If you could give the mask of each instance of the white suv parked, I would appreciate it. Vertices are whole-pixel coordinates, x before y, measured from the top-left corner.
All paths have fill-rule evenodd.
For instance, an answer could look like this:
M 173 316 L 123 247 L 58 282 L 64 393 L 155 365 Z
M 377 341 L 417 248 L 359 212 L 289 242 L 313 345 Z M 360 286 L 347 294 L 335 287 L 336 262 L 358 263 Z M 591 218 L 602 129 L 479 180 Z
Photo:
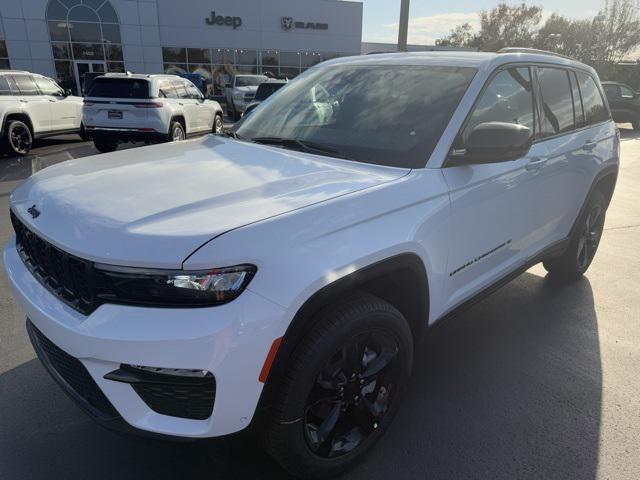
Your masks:
M 566 282 L 582 276 L 594 258 L 617 178 L 620 140 L 593 68 L 552 54 L 436 52 L 354 57 L 327 62 L 309 70 L 248 116 L 230 134 L 115 154 L 99 162 L 77 160 L 49 167 L 24 182 L 11 196 L 11 217 L 17 234 L 4 250 L 4 265 L 17 299 L 28 316 L 27 328 L 40 359 L 60 385 L 95 419 L 114 428 L 191 438 L 222 436 L 254 425 L 262 430 L 266 450 L 290 472 L 306 478 L 333 475 L 358 461 L 388 427 L 409 384 L 414 345 L 426 327 L 472 303 L 541 260 L 551 276 Z
M 62 134 L 77 133 L 84 136 L 81 120 L 82 116 L 82 99 L 71 95 L 69 91 L 64 91 L 53 79 L 37 74 L 33 74 L 25 71 L 9 70 L 0 72 L 0 117 L 1 137 L 11 153 L 19 155 L 26 155 L 30 150 L 34 139 Z
M 84 100 L 83 119 L 87 133 L 94 141 L 96 148 L 103 153 L 115 150 L 120 141 L 175 141 L 198 135 L 221 132 L 223 128 L 223 110 L 217 102 L 205 99 L 203 95 L 191 81 L 175 75 L 128 74 L 106 74 L 95 79 Z

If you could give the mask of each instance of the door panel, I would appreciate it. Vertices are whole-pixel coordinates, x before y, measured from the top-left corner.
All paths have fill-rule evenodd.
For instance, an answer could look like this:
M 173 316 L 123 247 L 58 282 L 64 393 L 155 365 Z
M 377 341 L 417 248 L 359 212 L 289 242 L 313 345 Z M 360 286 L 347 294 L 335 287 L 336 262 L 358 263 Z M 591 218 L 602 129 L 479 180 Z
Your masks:
M 50 103 L 47 97 L 41 95 L 32 76 L 28 75 L 12 75 L 11 77 L 15 86 L 20 93 L 18 97 L 23 111 L 29 115 L 33 125 L 34 133 L 38 134 L 47 132 L 52 129 L 52 118 L 51 114 Z
M 65 95 L 61 87 L 51 80 L 45 77 L 34 77 L 40 91 L 50 104 L 51 116 L 51 130 L 64 130 L 79 129 L 81 121 L 81 106 L 79 98 Z
M 447 296 L 447 309 L 453 308 L 526 261 L 532 250 L 539 227 L 532 218 L 537 198 L 534 182 L 538 165 L 545 162 L 548 151 L 544 145 L 534 144 L 528 153 L 521 158 L 511 161 L 481 164 L 473 164 L 444 168 L 443 174 L 450 189 L 451 211 L 451 247 L 447 264 L 449 280 Z M 482 123 L 496 121 L 528 126 L 532 140 L 535 132 L 534 117 L 534 93 L 529 68 L 510 68 L 498 72 L 488 83 L 461 133 L 456 141 L 455 148 L 463 150 L 466 139 L 474 127 Z

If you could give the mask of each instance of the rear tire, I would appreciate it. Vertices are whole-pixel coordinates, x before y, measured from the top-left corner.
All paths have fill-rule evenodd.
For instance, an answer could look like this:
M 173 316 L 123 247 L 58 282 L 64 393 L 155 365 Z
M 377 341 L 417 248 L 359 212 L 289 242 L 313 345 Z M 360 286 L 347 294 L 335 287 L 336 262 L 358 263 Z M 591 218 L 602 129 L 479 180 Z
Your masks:
M 399 407 L 402 396 L 408 383 L 413 357 L 412 334 L 406 321 L 399 311 L 387 302 L 368 294 L 361 294 L 319 314 L 318 320 L 292 353 L 275 402 L 267 416 L 263 439 L 265 450 L 283 467 L 293 475 L 305 478 L 324 478 L 333 476 L 351 467 L 363 457 L 389 426 Z
M 170 126 L 168 139 L 170 142 L 181 141 L 185 139 L 186 137 L 185 133 L 184 128 L 180 122 L 176 121 L 172 121 Z
M 595 257 L 604 226 L 607 204 L 604 195 L 596 189 L 588 199 L 586 207 L 578 221 L 576 229 L 567 249 L 561 256 L 544 261 L 543 265 L 551 277 L 566 282 L 574 281 L 583 275 L 587 270 Z
M 24 122 L 17 120 L 9 120 L 6 126 L 5 141 L 9 153 L 19 156 L 27 155 L 30 151 L 32 146 L 33 138 L 30 128 Z
M 117 141 L 104 139 L 94 139 L 94 145 L 97 150 L 102 153 L 107 153 L 112 152 L 116 150 L 118 145 Z

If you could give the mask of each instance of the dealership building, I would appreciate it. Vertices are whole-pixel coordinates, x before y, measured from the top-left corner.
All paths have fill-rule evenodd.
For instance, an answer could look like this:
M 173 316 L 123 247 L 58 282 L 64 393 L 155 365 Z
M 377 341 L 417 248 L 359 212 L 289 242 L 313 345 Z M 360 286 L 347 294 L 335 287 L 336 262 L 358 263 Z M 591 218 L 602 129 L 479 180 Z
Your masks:
M 263 73 L 277 77 L 293 77 L 320 61 L 341 56 L 361 54 L 362 2 L 334 0 L 32 0 L 0 0 L 0 68 L 21 69 L 41 73 L 57 79 L 64 86 L 79 92 L 85 72 L 198 73 L 212 82 L 217 92 L 233 73 Z

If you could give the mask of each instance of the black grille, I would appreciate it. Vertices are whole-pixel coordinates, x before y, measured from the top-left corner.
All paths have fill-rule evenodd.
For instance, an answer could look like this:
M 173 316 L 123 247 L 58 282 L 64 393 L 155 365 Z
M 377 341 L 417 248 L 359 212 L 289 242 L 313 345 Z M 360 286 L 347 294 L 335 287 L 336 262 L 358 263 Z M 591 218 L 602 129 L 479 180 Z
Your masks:
M 135 383 L 131 385 L 136 392 L 149 407 L 157 413 L 177 417 L 200 420 L 209 418 L 212 413 L 216 390 L 214 377 L 210 377 L 195 383 Z
M 37 354 L 44 365 L 50 372 L 74 398 L 90 406 L 89 411 L 98 417 L 117 417 L 118 413 L 100 389 L 81 362 L 58 347 L 40 332 L 29 320 L 26 327 Z M 61 378 L 64 383 L 60 382 Z
M 37 280 L 56 296 L 75 309 L 84 314 L 90 314 L 98 305 L 92 290 L 92 263 L 64 252 L 38 236 L 30 230 L 11 212 L 10 216 L 16 235 L 16 245 L 22 260 Z

